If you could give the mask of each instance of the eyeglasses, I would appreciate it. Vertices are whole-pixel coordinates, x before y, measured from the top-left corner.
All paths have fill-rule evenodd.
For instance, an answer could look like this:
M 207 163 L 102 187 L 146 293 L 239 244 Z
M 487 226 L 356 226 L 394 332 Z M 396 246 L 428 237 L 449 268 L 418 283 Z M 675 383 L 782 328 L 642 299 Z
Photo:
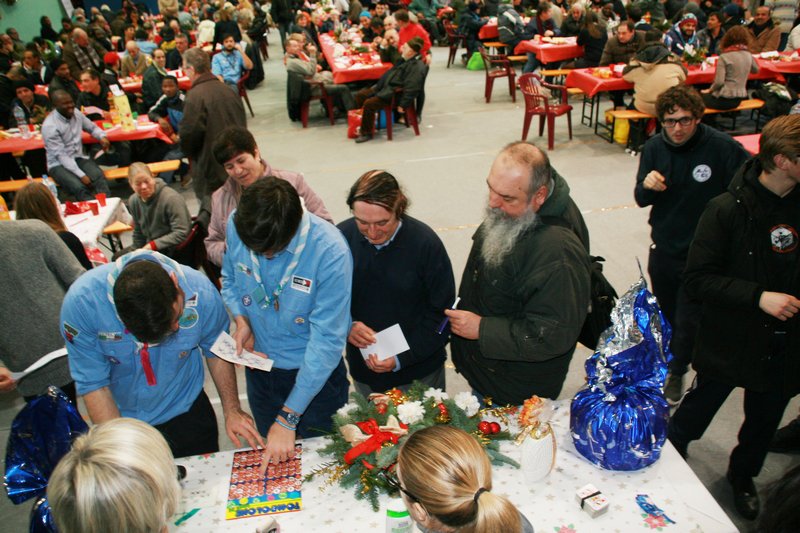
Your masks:
M 696 119 L 693 117 L 687 116 L 689 117 L 683 117 L 679 119 L 664 119 L 661 124 L 666 128 L 671 129 L 675 127 L 678 123 L 682 127 L 687 127 Z
M 401 484 L 395 473 L 391 472 L 387 470 L 382 470 L 381 473 L 382 476 L 386 482 L 392 489 L 403 492 L 407 496 L 412 500 L 416 502 L 420 501 L 419 499 L 404 488 Z

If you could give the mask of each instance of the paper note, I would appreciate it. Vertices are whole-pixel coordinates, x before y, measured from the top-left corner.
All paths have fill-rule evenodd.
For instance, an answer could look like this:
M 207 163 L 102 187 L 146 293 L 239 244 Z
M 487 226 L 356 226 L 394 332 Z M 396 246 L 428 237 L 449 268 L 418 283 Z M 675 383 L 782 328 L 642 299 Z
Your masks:
M 236 342 L 227 332 L 223 331 L 216 340 L 211 348 L 211 352 L 220 358 L 235 364 L 239 364 L 259 370 L 270 371 L 273 365 L 273 361 L 269 359 L 245 350 L 242 351 L 241 355 L 236 355 Z
M 16 382 L 38 369 L 44 366 L 50 362 L 56 359 L 67 355 L 67 350 L 65 347 L 47 354 L 41 358 L 24 370 L 19 372 L 14 372 L 10 375 Z
M 379 360 L 384 360 L 411 349 L 410 348 L 399 324 L 396 324 L 375 334 L 376 339 L 375 343 L 360 350 L 364 359 L 368 358 L 369 354 L 376 354 Z

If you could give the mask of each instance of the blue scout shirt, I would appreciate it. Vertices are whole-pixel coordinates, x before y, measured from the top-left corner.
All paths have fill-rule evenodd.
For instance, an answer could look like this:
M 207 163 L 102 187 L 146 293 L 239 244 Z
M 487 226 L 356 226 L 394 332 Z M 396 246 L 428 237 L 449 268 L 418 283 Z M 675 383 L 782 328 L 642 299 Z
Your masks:
M 152 425 L 160 424 L 188 411 L 203 387 L 204 370 L 200 347 L 206 357 L 214 357 L 209 349 L 220 333 L 228 327 L 229 320 L 219 294 L 207 277 L 156 252 L 139 251 L 124 256 L 117 261 L 88 271 L 73 284 L 65 297 L 61 312 L 62 333 L 67 343 L 70 370 L 78 393 L 83 395 L 108 386 L 122 416 L 136 418 Z M 113 285 L 123 266 L 135 259 L 156 261 L 169 273 L 175 272 L 180 286 L 185 294 L 184 313 L 179 321 L 180 329 L 161 343 L 149 346 L 149 358 L 156 384 L 149 385 L 141 357 L 142 344 L 128 331 L 118 317 L 113 302 Z
M 307 221 L 310 225 L 305 248 L 301 251 L 299 261 L 279 297 L 279 308 L 276 312 L 272 303 L 265 307 L 259 305 L 259 285 L 252 274 L 254 266 L 250 250 L 241 242 L 233 222 L 234 210 L 228 221 L 226 233 L 227 248 L 223 261 L 222 297 L 231 314 L 248 318 L 255 337 L 255 350 L 267 354 L 274 362 L 275 367 L 283 369 L 299 369 L 294 387 L 284 405 L 299 413 L 303 413 L 340 362 L 350 326 L 350 307 L 353 264 L 350 250 L 343 237 L 336 227 L 311 213 L 304 213 L 301 228 Z M 294 257 L 301 239 L 299 230 L 285 249 L 270 259 L 257 254 L 257 263 L 263 286 L 270 297 Z
M 212 60 L 212 72 L 216 77 L 221 75 L 226 83 L 230 83 L 237 84 L 241 77 L 244 69 L 244 63 L 241 53 L 237 50 L 233 50 L 231 53 L 224 51 L 215 54 Z

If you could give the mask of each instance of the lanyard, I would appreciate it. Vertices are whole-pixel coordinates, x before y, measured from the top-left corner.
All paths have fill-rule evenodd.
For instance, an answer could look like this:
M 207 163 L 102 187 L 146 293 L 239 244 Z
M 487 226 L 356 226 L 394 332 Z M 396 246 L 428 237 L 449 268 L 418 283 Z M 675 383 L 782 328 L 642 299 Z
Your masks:
M 276 288 L 272 291 L 271 296 L 266 290 L 263 285 L 260 273 L 260 269 L 258 256 L 251 249 L 250 252 L 253 269 L 253 276 L 259 287 L 259 296 L 264 295 L 260 298 L 255 298 L 261 308 L 266 309 L 271 303 L 277 313 L 279 309 L 279 304 L 278 299 L 284 288 L 297 266 L 307 242 L 308 233 L 310 228 L 310 218 L 304 214 L 301 223 L 299 241 L 294 252 L 292 261 L 288 264 L 280 281 Z

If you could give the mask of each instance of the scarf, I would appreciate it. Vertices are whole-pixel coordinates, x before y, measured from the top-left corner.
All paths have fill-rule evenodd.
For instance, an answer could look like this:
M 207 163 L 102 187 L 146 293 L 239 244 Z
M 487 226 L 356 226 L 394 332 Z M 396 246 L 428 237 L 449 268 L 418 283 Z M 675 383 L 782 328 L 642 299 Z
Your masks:
M 91 45 L 85 49 L 79 45 L 74 40 L 71 41 L 76 58 L 82 70 L 91 69 L 98 70 L 103 64 L 96 50 Z

